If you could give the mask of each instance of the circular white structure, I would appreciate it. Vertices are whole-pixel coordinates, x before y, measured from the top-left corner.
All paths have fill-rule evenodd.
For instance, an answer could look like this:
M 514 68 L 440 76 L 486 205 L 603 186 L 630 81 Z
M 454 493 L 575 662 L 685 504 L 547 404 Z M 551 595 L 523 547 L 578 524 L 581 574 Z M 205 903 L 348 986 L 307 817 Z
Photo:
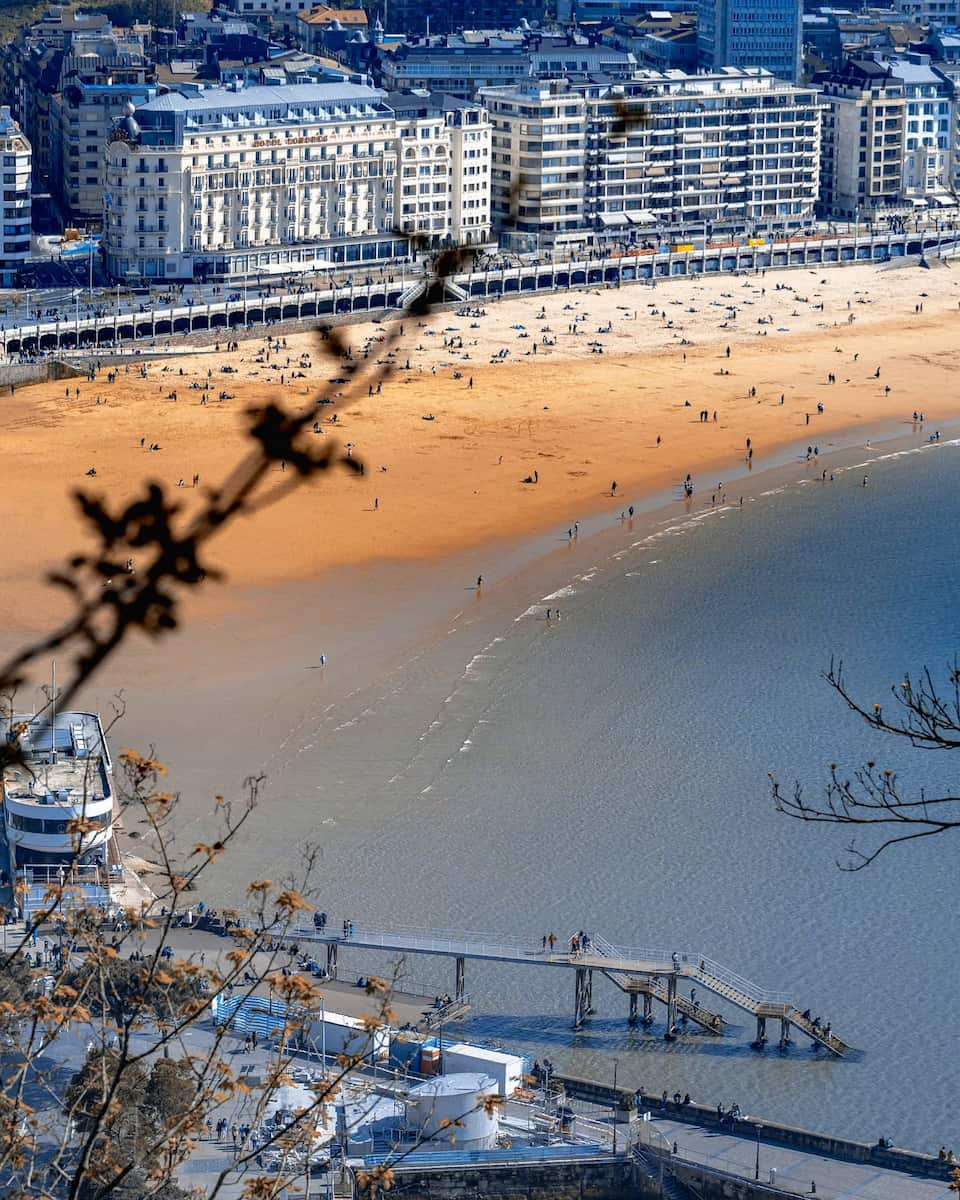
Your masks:
M 492 1148 L 495 1144 L 498 1124 L 497 1110 L 484 1105 L 485 1098 L 498 1095 L 498 1085 L 492 1077 L 477 1073 L 459 1073 L 431 1079 L 411 1089 L 407 1102 L 407 1121 L 410 1128 L 425 1140 L 443 1141 L 449 1146 L 467 1150 Z

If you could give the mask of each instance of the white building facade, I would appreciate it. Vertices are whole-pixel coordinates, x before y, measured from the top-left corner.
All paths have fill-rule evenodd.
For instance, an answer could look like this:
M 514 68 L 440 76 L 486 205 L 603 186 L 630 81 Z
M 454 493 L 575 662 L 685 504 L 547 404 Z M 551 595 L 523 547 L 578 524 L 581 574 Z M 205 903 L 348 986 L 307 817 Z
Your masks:
M 0 286 L 9 287 L 13 285 L 17 273 L 29 257 L 31 250 L 31 181 L 32 159 L 30 144 L 11 115 L 9 107 L 0 107 L 0 155 L 2 159 L 3 188 L 0 214 Z
M 465 118 L 444 115 L 412 120 L 390 108 L 383 91 L 357 83 L 205 90 L 193 95 L 169 93 L 135 111 L 119 124 L 107 149 L 108 188 L 104 228 L 107 269 L 116 277 L 225 278 L 313 269 L 337 263 L 374 264 L 408 256 L 412 251 L 400 233 L 422 234 L 430 246 L 451 241 L 467 227 L 483 230 L 484 224 L 465 221 L 483 211 L 454 205 L 454 179 L 464 180 L 453 150 L 468 144 L 451 132 Z M 416 201 L 404 196 L 402 179 L 416 184 Z M 464 132 L 482 129 L 483 117 L 464 124 Z M 417 172 L 408 181 L 400 162 Z
M 653 229 L 695 232 L 798 229 L 811 221 L 819 190 L 820 104 L 816 90 L 786 83 L 761 70 L 729 68 L 714 75 L 702 76 L 640 72 L 627 83 L 531 83 L 520 88 L 483 90 L 493 125 L 493 208 L 497 223 L 514 231 L 519 242 L 529 234 L 528 248 L 585 238 L 631 240 Z
M 490 178 L 491 127 L 488 114 L 483 106 L 440 95 L 405 94 L 389 94 L 386 101 L 396 116 L 400 179 L 396 199 L 396 227 L 404 232 L 435 235 L 439 234 L 458 245 L 478 245 L 489 241 L 491 231 Z
M 929 56 L 917 52 L 877 60 L 890 69 L 891 75 L 902 83 L 905 99 L 904 147 L 902 173 L 902 188 L 904 196 L 917 207 L 955 207 L 957 202 L 954 186 L 954 83 L 931 64 Z

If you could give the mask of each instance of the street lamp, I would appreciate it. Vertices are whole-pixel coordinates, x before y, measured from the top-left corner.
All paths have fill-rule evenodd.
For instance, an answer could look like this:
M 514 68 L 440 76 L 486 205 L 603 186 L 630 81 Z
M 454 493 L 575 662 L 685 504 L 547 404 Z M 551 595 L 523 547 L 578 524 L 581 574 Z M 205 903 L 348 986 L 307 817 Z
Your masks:
M 755 1169 L 755 1181 L 759 1181 L 760 1175 L 760 1138 L 762 1129 L 762 1125 L 758 1123 L 755 1125 L 756 1135 L 756 1146 Z
M 325 999 L 321 994 L 320 998 L 321 1012 L 321 1046 L 322 1066 L 324 1078 L 326 1077 L 326 1050 L 325 1007 Z
M 613 1089 L 614 1093 L 613 1104 L 613 1153 L 617 1154 L 617 1137 L 618 1131 L 617 1127 L 618 1113 L 617 1079 L 618 1065 L 618 1060 L 614 1058 L 613 1067 Z

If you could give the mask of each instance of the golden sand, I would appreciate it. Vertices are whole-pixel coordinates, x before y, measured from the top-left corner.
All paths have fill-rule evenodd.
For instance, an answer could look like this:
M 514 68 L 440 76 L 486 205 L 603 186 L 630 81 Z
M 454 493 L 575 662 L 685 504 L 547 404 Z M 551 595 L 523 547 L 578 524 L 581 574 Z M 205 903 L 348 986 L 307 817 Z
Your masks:
M 960 409 L 951 385 L 960 312 L 960 274 L 953 269 L 855 267 L 735 278 L 726 276 L 489 304 L 482 318 L 437 312 L 424 327 L 409 320 L 379 394 L 377 354 L 387 325 L 349 326 L 345 332 L 363 369 L 349 386 L 325 384 L 344 372 L 324 355 L 314 334 L 297 334 L 262 364 L 263 336 L 243 342 L 235 354 L 208 348 L 151 362 L 144 380 L 134 364 L 111 385 L 105 379 L 38 385 L 0 396 L 3 481 L 0 498 L 5 550 L 0 567 L 0 619 L 13 631 L 47 624 L 56 610 L 55 594 L 41 584 L 43 572 L 84 543 L 71 492 L 83 487 L 120 505 L 150 478 L 173 490 L 188 511 L 205 486 L 218 484 L 243 452 L 244 409 L 269 399 L 311 408 L 324 386 L 337 393 L 336 405 L 316 409 L 323 439 L 336 439 L 366 465 L 363 477 L 338 473 L 318 478 L 255 518 L 239 521 L 217 541 L 211 558 L 239 585 L 309 578 L 342 564 L 395 557 L 433 557 L 495 537 L 537 531 L 602 508 L 618 512 L 638 496 L 674 485 L 690 472 L 701 493 L 752 445 L 756 470 L 780 447 L 800 442 L 827 448 L 837 431 L 901 421 L 907 433 L 913 410 L 925 411 L 927 432 Z M 207 404 L 189 385 L 210 380 Z M 302 351 L 311 353 L 312 365 L 295 378 Z

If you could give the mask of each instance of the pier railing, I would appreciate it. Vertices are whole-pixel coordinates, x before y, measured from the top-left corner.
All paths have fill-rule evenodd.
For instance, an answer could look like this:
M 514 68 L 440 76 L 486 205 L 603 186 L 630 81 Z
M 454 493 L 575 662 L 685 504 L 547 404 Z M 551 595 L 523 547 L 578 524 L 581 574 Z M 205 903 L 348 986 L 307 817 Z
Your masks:
M 603 956 L 622 962 L 649 962 L 662 963 L 664 973 L 673 971 L 675 953 L 683 975 L 692 979 L 702 978 L 705 986 L 710 986 L 709 981 L 716 981 L 752 1000 L 755 1004 L 772 1005 L 791 1005 L 790 996 L 786 993 L 765 988 L 731 970 L 710 957 L 688 951 L 673 951 L 660 948 L 618 948 L 599 935 L 591 935 L 591 945 Z
M 779 1018 L 781 1047 L 788 1045 L 791 1025 L 836 1055 L 843 1055 L 850 1048 L 829 1029 L 811 1022 L 787 992 L 765 988 L 704 954 L 661 947 L 617 947 L 596 932 L 556 940 L 552 948 L 542 934 L 531 938 L 400 927 L 389 930 L 367 928 L 347 920 L 341 923 L 329 922 L 324 927 L 303 923 L 285 933 L 296 940 L 327 945 L 327 970 L 335 974 L 339 949 L 350 949 L 443 956 L 457 959 L 457 996 L 462 994 L 466 958 L 576 970 L 576 1024 L 591 1010 L 592 973 L 598 970 L 631 995 L 631 1020 L 636 1019 L 636 996 L 643 991 L 646 1021 L 651 996 L 667 1005 L 670 1029 L 679 1014 L 715 1034 L 723 1033 L 723 1018 L 694 999 L 679 995 L 677 984 L 683 979 L 751 1014 L 757 1021 L 756 1046 L 766 1043 L 766 1020 Z

